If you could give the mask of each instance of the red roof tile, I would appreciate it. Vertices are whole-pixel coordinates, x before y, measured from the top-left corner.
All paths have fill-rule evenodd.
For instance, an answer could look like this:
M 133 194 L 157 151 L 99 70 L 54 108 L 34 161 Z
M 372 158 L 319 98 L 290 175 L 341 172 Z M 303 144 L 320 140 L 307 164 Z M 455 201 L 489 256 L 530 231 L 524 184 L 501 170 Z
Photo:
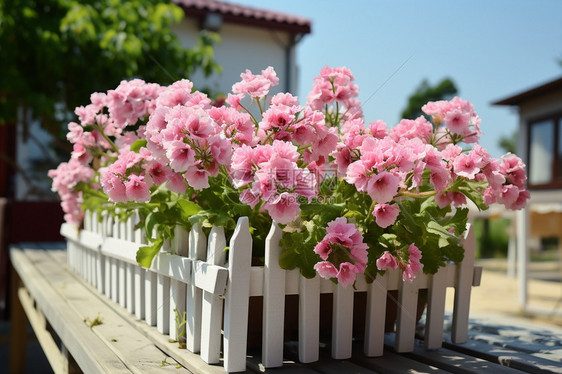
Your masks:
M 221 1 L 213 0 L 171 0 L 176 4 L 183 8 L 186 12 L 187 16 L 202 18 L 208 13 L 216 13 L 221 15 L 224 21 L 252 26 L 281 30 L 297 34 L 302 33 L 307 34 L 311 32 L 311 21 L 306 18 L 281 12 L 263 9 Z

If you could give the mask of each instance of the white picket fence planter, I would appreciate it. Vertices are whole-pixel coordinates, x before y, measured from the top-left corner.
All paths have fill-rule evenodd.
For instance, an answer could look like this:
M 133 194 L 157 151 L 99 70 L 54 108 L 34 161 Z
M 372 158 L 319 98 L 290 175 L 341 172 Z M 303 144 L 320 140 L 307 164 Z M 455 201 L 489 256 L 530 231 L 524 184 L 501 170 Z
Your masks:
M 345 359 L 352 356 L 353 300 L 355 292 L 367 292 L 364 351 L 367 356 L 380 356 L 383 352 L 387 290 L 397 290 L 399 307 L 396 328 L 395 350 L 399 352 L 413 351 L 418 293 L 420 289 L 428 289 L 428 306 L 426 320 L 425 347 L 431 350 L 442 346 L 446 288 L 455 287 L 455 295 L 451 339 L 458 344 L 468 339 L 468 321 L 471 287 L 480 283 L 481 268 L 474 266 L 475 237 L 470 229 L 464 241 L 465 257 L 462 263 L 446 265 L 434 275 L 419 274 L 413 283 L 403 282 L 400 271 L 389 271 L 369 285 L 359 276 L 355 290 L 351 287 L 343 288 L 321 278 L 306 279 L 295 270 L 287 271 L 279 267 L 281 229 L 273 223 L 266 241 L 265 266 L 251 266 L 252 241 L 247 217 L 240 218 L 229 244 L 228 259 L 223 250 L 227 245 L 223 228 L 213 227 L 208 239 L 197 225 L 189 233 L 177 229 L 175 240 L 156 256 L 150 269 L 141 268 L 136 262 L 136 252 L 144 241 L 142 232 L 135 229 L 135 216 L 125 222 L 116 222 L 105 216 L 100 223 L 95 214 L 86 214 L 84 229 L 79 231 L 74 225 L 62 224 L 61 233 L 68 241 L 68 264 L 85 280 L 140 319 L 176 341 L 178 337 L 176 326 L 176 310 L 181 314 L 186 311 L 186 341 L 187 349 L 200 355 L 206 363 L 220 363 L 222 342 L 222 354 L 224 369 L 228 372 L 245 371 L 246 361 L 249 296 L 263 296 L 263 329 L 262 362 L 265 367 L 282 367 L 284 329 L 285 295 L 299 295 L 298 340 L 299 360 L 304 363 L 316 361 L 319 357 L 320 293 L 333 293 L 332 358 Z

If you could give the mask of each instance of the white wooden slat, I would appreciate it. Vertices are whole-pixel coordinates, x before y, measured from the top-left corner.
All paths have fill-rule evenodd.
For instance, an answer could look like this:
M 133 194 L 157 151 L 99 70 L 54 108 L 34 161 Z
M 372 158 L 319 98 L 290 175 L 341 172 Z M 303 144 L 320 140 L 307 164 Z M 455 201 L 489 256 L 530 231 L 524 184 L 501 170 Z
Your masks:
M 145 281 L 147 270 L 138 265 L 134 267 L 134 274 L 135 294 L 134 299 L 135 305 L 134 309 L 135 311 L 135 315 L 138 319 L 145 320 L 145 313 L 146 281 Z M 138 244 L 143 244 L 146 240 L 143 230 L 137 227 L 134 231 L 133 241 Z M 133 221 L 134 225 L 136 225 L 140 222 L 140 218 L 138 212 L 136 211 L 132 214 L 131 218 Z
M 149 326 L 156 326 L 157 320 L 157 273 L 151 270 L 147 270 L 145 273 L 145 280 L 144 278 L 145 286 L 145 320 Z
M 415 279 L 413 282 L 406 280 L 401 282 L 401 289 L 399 290 L 398 303 L 398 309 L 396 327 L 396 331 L 395 350 L 398 352 L 408 352 L 413 350 L 415 338 L 415 330 L 417 321 L 416 316 L 417 310 L 418 290 L 418 286 Z
M 104 265 L 103 263 L 104 269 L 104 293 L 107 297 L 111 297 L 111 257 L 107 256 L 104 256 Z
M 299 301 L 298 324 L 299 338 L 298 347 L 299 353 L 299 361 L 303 363 L 309 363 L 319 360 L 319 338 L 320 316 L 320 279 L 317 275 L 316 278 L 308 279 L 299 274 L 300 283 L 299 290 Z
M 120 261 L 136 265 L 137 263 L 136 258 L 136 254 L 141 244 L 136 243 L 116 238 L 106 238 L 103 242 L 101 249 L 103 254 L 119 260 Z
M 220 295 L 211 293 L 207 291 L 203 291 L 202 308 L 201 333 L 201 341 L 200 354 L 203 360 L 208 363 L 218 363 L 220 358 L 222 307 L 223 303 Z M 207 262 L 214 265 L 223 265 L 225 261 L 225 254 L 226 240 L 223 227 L 217 227 L 213 226 L 209 236 L 207 251 Z
M 192 260 L 186 257 L 176 255 L 169 252 L 161 252 L 154 259 L 151 269 L 159 274 L 178 281 L 182 283 L 191 283 L 192 277 Z
M 127 281 L 126 276 L 126 269 L 127 263 L 126 263 L 122 261 L 117 261 L 118 273 L 119 282 L 118 293 L 118 302 L 121 306 L 126 307 L 126 297 L 127 287 L 129 286 L 126 281 Z
M 465 250 L 463 262 L 457 266 L 457 282 L 455 288 L 453 316 L 451 338 L 454 343 L 465 343 L 468 339 L 468 323 L 471 291 L 474 275 L 474 265 L 475 249 L 476 245 L 473 225 L 470 225 L 466 233 L 463 245 Z
M 135 282 L 135 269 L 139 265 L 127 263 L 125 273 L 127 287 L 126 298 L 125 304 L 128 312 L 134 314 L 136 305 L 135 298 L 137 294 L 136 289 L 138 287 L 138 283 Z M 136 221 L 134 215 L 131 215 L 126 222 L 126 228 L 127 238 L 129 242 L 134 242 L 135 236 L 134 228 Z
M 193 271 L 191 283 L 193 283 L 198 289 L 219 295 L 223 295 L 226 289 L 226 285 L 228 280 L 228 270 L 222 266 L 215 265 L 202 261 L 194 261 L 192 267 Z
M 186 348 L 195 354 L 200 351 L 201 335 L 201 313 L 202 291 L 194 285 L 194 281 L 192 278 L 186 288 Z M 204 260 L 206 255 L 206 238 L 201 228 L 198 224 L 194 224 L 189 234 L 189 257 L 192 261 L 193 270 L 191 276 L 194 277 L 197 262 L 194 260 Z
M 156 301 L 157 305 L 157 318 L 156 325 L 157 329 L 160 333 L 167 334 L 169 333 L 170 321 L 170 278 L 166 275 L 162 274 L 169 272 L 167 271 L 157 274 L 157 293 L 156 291 L 157 299 Z M 169 261 L 166 261 L 166 265 L 160 262 L 164 259 L 168 260 L 168 257 L 159 255 L 156 260 L 157 260 L 157 269 L 169 269 Z M 161 249 L 161 253 L 170 251 L 170 242 L 165 242 Z
M 377 275 L 374 281 L 369 286 L 367 292 L 366 315 L 364 349 L 365 355 L 369 357 L 382 356 L 384 348 L 385 318 L 387 299 L 387 285 L 388 277 L 385 273 L 385 276 Z
M 354 289 L 350 286 L 344 287 L 340 284 L 334 286 L 333 309 L 332 334 L 332 349 L 331 356 L 336 359 L 346 359 L 351 357 L 352 353 L 353 306 Z
M 134 273 L 135 292 L 134 303 L 135 301 L 134 312 L 135 316 L 139 319 L 144 320 L 145 316 L 145 298 L 146 294 L 145 289 L 145 284 L 146 270 L 139 266 L 134 266 Z
M 279 242 L 282 236 L 282 231 L 274 221 L 266 239 L 265 246 L 264 279 L 263 322 L 263 326 L 262 363 L 266 368 L 282 366 L 283 362 L 284 314 L 285 316 L 285 270 L 280 268 L 279 263 L 279 258 L 281 254 L 281 249 Z
M 84 253 L 84 278 L 86 282 L 90 284 L 92 283 L 91 268 L 91 251 L 85 248 Z
M 87 230 L 91 231 L 91 214 L 89 211 L 85 211 L 87 212 L 84 212 L 83 225 L 84 223 L 84 229 Z
M 170 339 L 174 340 L 178 340 L 179 336 L 184 334 L 184 326 L 180 327 L 186 308 L 186 284 L 174 278 L 170 279 L 170 329 Z M 172 251 L 176 253 L 178 257 L 185 257 L 188 253 L 188 232 L 179 226 L 175 228 L 175 236 L 172 245 Z M 187 269 L 178 270 L 181 272 L 190 272 L 191 266 L 188 266 Z M 177 272 L 173 269 L 170 269 L 172 273 Z
M 229 284 L 227 288 L 225 303 L 224 334 L 224 367 L 226 371 L 231 372 L 241 371 L 245 370 L 246 364 L 246 359 L 248 319 L 250 275 L 252 248 L 252 239 L 249 229 L 249 221 L 247 217 L 241 217 L 238 221 L 235 231 L 231 240 L 228 260 L 229 278 Z
M 440 268 L 438 272 L 432 276 L 431 284 L 428 290 L 428 300 L 426 322 L 425 331 L 424 346 L 428 349 L 436 349 L 441 348 L 442 344 L 446 293 L 446 288 L 443 281 L 446 277 L 447 268 Z
M 118 302 L 119 281 L 118 274 L 118 260 L 114 258 L 110 258 L 111 283 L 110 285 L 111 289 L 111 296 L 110 296 L 113 301 Z

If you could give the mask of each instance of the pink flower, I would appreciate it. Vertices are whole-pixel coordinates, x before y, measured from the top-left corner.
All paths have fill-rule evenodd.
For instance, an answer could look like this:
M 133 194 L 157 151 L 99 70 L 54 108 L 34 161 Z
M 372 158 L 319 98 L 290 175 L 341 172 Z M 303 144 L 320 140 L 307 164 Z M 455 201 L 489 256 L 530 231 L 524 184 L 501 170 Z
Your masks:
M 370 179 L 367 175 L 368 171 L 361 160 L 353 162 L 347 167 L 346 175 L 344 179 L 349 183 L 354 184 L 357 190 L 361 192 L 367 191 L 367 187 L 369 183 Z
M 370 130 L 373 137 L 380 139 L 384 138 L 388 135 L 387 124 L 381 120 L 377 120 L 379 121 L 371 122 L 369 125 Z
M 431 123 L 426 120 L 424 116 L 421 116 L 414 120 L 404 119 L 399 122 L 399 124 L 393 127 L 390 132 L 390 136 L 393 140 L 397 142 L 401 139 L 411 139 L 418 138 L 428 144 L 433 133 L 433 127 Z
M 300 212 L 300 206 L 297 200 L 298 196 L 296 193 L 284 192 L 269 200 L 264 206 L 273 220 L 281 224 L 287 224 L 293 221 L 297 217 Z
M 279 93 L 272 97 L 271 101 L 271 105 L 275 105 L 288 106 L 290 107 L 299 105 L 298 98 L 294 96 L 289 93 Z
M 187 186 L 186 181 L 182 175 L 178 173 L 171 172 L 168 176 L 168 180 L 166 184 L 166 187 L 171 191 L 178 193 L 183 193 L 187 190 Z
M 239 197 L 240 201 L 241 202 L 248 205 L 252 208 L 254 208 L 260 200 L 259 194 L 254 193 L 251 189 L 246 189 L 241 192 Z
M 118 176 L 111 172 L 102 173 L 101 184 L 104 192 L 108 195 L 110 200 L 114 202 L 126 202 L 127 200 L 126 188 L 122 180 Z
M 321 277 L 327 279 L 333 278 L 337 277 L 338 273 L 338 269 L 330 262 L 326 261 L 322 261 L 315 264 L 314 268 Z
M 144 177 L 131 174 L 129 177 L 129 181 L 126 181 L 124 184 L 126 192 L 127 200 L 130 200 L 138 202 L 148 202 L 150 199 L 150 192 L 144 180 Z
M 232 145 L 229 140 L 220 135 L 213 135 L 209 140 L 209 145 L 211 149 L 211 152 L 215 161 L 222 165 L 229 165 L 232 154 Z
M 327 260 L 330 253 L 332 252 L 330 242 L 326 240 L 322 240 L 315 246 L 314 251 L 315 253 L 319 255 L 321 259 L 326 260 Z
M 367 187 L 367 192 L 372 199 L 378 203 L 385 203 L 391 201 L 397 193 L 400 180 L 398 176 L 385 171 L 381 172 L 381 173 L 374 175 L 369 179 Z
M 195 161 L 195 153 L 193 149 L 187 144 L 180 140 L 177 140 L 167 143 L 167 147 L 166 154 L 170 162 L 170 167 L 176 172 L 183 172 L 193 165 Z
M 208 180 L 209 174 L 207 171 L 196 166 L 191 166 L 185 171 L 184 177 L 190 186 L 197 190 L 201 190 L 210 187 Z
M 268 67 L 267 69 L 263 70 L 261 75 L 254 75 L 250 70 L 246 70 L 246 73 L 241 74 L 242 81 L 235 83 L 232 87 L 232 92 L 239 94 L 247 94 L 253 98 L 258 98 L 267 95 L 270 89 L 274 86 L 278 84 L 279 80 L 276 76 L 276 74 L 272 67 Z
M 241 105 L 240 104 L 241 100 L 243 99 L 245 95 L 243 94 L 238 94 L 234 95 L 229 93 L 227 97 L 226 101 L 230 106 L 236 110 L 241 110 L 243 109 Z
M 444 119 L 443 119 L 447 128 L 453 133 L 458 134 L 464 134 L 468 132 L 468 128 L 470 124 L 471 114 L 470 112 L 464 112 L 459 109 L 455 109 L 445 114 Z
M 356 279 L 357 270 L 355 266 L 348 262 L 344 262 L 340 264 L 340 267 L 336 277 L 338 279 L 338 283 L 345 287 L 354 283 Z
M 398 263 L 395 257 L 391 255 L 387 250 L 383 254 L 376 262 L 377 269 L 383 271 L 387 270 L 388 268 L 395 269 L 398 267 Z
M 423 269 L 423 265 L 420 261 L 422 255 L 418 248 L 412 243 L 408 249 L 409 257 L 409 263 L 405 267 L 403 271 L 403 280 L 405 281 L 407 280 L 411 282 L 415 279 L 416 274 L 422 269 Z
M 191 97 L 191 92 L 193 88 L 193 83 L 186 79 L 182 79 L 165 88 L 160 94 L 157 99 L 157 107 L 167 107 L 171 108 L 177 105 L 185 105 Z
M 400 211 L 396 204 L 388 205 L 390 204 L 377 204 L 374 209 L 373 216 L 375 216 L 376 222 L 380 227 L 385 228 L 393 224 L 396 220 L 398 216 Z

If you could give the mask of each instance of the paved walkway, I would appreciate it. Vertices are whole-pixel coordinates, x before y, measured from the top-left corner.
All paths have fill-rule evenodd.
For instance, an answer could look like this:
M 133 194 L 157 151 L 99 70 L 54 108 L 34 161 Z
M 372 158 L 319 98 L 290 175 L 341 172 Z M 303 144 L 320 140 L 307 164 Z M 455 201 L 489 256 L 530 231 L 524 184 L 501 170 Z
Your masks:
M 505 317 L 512 317 L 521 322 L 533 322 L 541 324 L 556 325 L 562 328 L 562 282 L 540 280 L 542 274 L 551 274 L 559 269 L 559 263 L 533 263 L 529 264 L 531 278 L 528 284 L 528 302 L 526 311 L 521 310 L 518 300 L 518 282 L 516 278 L 507 277 L 506 260 L 492 260 L 478 260 L 478 264 L 483 266 L 483 271 L 481 285 L 472 289 L 470 316 L 474 318 L 497 316 L 499 320 Z M 452 310 L 454 291 L 449 288 L 447 298 L 447 309 Z

